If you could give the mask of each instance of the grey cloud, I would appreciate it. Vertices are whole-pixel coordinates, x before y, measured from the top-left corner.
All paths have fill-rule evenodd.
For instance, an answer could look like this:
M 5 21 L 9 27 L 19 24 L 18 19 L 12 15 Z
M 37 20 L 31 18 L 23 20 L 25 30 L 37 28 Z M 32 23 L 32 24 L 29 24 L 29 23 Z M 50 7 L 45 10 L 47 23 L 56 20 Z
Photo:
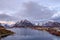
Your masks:
M 51 19 L 57 22 L 60 22 L 60 17 L 56 18 Z
M 51 6 L 52 5 L 52 6 L 56 4 L 59 4 L 60 2 L 59 0 L 0 0 L 0 10 L 5 10 L 6 9 L 14 11 L 13 10 L 16 11 L 16 10 L 19 10 L 19 9 L 22 3 L 24 2 L 33 1 L 42 4 L 42 5 L 48 5 L 48 6 L 50 5 Z M 58 2 L 56 3 L 56 2 Z M 59 2 L 59 3 L 58 3 Z
M 60 22 L 60 12 L 56 13 L 51 17 L 51 21 L 52 20 L 59 22 Z
M 15 17 L 5 14 L 0 14 L 0 21 L 17 21 Z
M 60 2 L 60 0 L 52 0 L 50 1 Z
M 10 10 L 15 11 L 19 9 L 22 1 L 20 0 L 0 0 L 0 10 Z
M 31 18 L 36 20 L 37 18 L 37 20 L 40 19 L 47 19 L 51 17 L 54 13 L 54 11 L 49 9 L 48 8 L 38 4 L 38 3 L 33 2 L 30 2 L 23 4 L 23 8 L 26 8 L 24 9 L 20 12 L 19 11 L 16 15 L 26 18 L 24 17 L 29 18 Z
M 0 10 L 4 11 L 2 10 L 4 10 L 17 11 L 20 9 L 20 11 L 16 13 L 15 13 L 12 15 L 12 12 L 11 15 L 14 16 L 17 16 L 19 20 L 22 19 L 28 19 L 35 20 L 48 19 L 54 14 L 54 11 L 49 9 L 49 8 L 42 6 L 43 5 L 47 5 L 48 3 L 48 6 L 55 6 L 53 5 L 57 6 L 57 4 L 60 5 L 58 2 L 60 0 L 45 0 L 47 1 L 43 0 L 30 0 L 34 2 L 23 3 L 24 2 L 31 1 L 29 0 L 0 0 Z M 22 2 L 23 4 L 23 6 L 21 8 Z M 41 3 L 41 5 L 39 4 L 37 3 Z M 9 12 L 8 14 L 10 14 Z M 36 2 L 36 3 L 35 4 L 35 2 Z M 59 7 L 58 6 L 58 8 L 59 8 Z M 9 11 L 7 11 L 7 12 L 8 12 Z M 16 15 L 14 15 L 14 14 L 15 14 Z M 20 18 L 19 19 L 19 17 L 20 17 Z M 8 18 L 7 17 L 7 19 L 8 19 Z M 0 20 L 1 20 L 1 19 L 0 18 Z M 11 18 L 11 20 L 12 20 L 12 19 Z

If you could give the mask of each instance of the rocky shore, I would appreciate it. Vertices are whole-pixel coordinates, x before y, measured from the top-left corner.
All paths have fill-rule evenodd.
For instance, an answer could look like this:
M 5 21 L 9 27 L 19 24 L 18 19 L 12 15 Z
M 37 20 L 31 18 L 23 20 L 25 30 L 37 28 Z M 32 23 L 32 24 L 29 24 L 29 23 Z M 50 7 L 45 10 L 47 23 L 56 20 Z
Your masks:
M 10 35 L 14 34 L 15 33 L 9 30 L 4 29 L 6 28 L 1 27 L 0 30 L 0 37 L 2 38 L 7 36 Z
M 53 27 L 53 28 L 48 27 L 36 26 L 31 26 L 33 27 L 30 26 L 28 27 L 18 27 L 19 28 L 30 28 L 36 30 L 42 31 L 46 31 L 53 35 L 58 36 L 60 36 L 60 29 L 58 28 Z M 17 27 L 16 27 L 16 28 L 17 28 Z
M 60 36 L 60 30 L 58 29 L 50 28 L 46 31 L 53 35 Z
M 33 29 L 42 31 L 46 31 L 53 35 L 60 36 L 60 29 L 58 28 L 53 27 L 53 28 L 41 27 L 35 27 L 31 29 Z

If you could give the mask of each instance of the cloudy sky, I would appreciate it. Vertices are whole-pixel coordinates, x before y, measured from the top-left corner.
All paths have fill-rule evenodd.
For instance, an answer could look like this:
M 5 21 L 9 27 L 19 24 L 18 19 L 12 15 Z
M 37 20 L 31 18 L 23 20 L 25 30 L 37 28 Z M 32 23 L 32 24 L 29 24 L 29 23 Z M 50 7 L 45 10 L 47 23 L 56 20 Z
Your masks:
M 10 16 L 12 16 L 18 18 L 18 20 L 23 19 L 36 20 L 47 20 L 53 18 L 51 19 L 59 18 L 60 16 L 60 0 L 0 0 L 0 14 L 4 14 L 6 15 L 6 14 Z M 1 15 L 3 16 L 5 15 Z M 1 18 L 1 17 L 0 16 L 0 18 Z

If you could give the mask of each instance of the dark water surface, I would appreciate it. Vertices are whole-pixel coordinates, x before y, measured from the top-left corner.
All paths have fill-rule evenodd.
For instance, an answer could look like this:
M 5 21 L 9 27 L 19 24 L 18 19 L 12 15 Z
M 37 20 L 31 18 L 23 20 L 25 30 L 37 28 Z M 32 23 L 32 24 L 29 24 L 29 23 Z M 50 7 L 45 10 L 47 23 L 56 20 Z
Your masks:
M 10 29 L 7 30 L 10 30 L 16 33 L 16 34 L 9 36 L 6 37 L 1 40 L 60 40 L 60 37 L 54 36 L 45 31 L 40 31 L 27 28 L 14 28 Z

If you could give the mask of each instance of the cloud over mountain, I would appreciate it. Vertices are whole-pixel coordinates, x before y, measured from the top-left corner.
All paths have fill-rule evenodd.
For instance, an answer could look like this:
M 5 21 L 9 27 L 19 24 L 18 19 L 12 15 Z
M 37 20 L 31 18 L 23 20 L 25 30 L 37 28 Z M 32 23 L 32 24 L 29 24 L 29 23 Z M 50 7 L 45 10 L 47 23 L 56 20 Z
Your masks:
M 59 22 L 60 22 L 60 12 L 59 12 L 57 13 L 56 13 L 52 16 L 52 20 Z
M 15 20 L 17 19 L 12 16 L 5 14 L 0 14 L 0 21 L 17 21 Z
M 11 21 L 15 21 L 23 19 L 28 19 L 32 21 L 36 21 L 34 22 L 39 21 L 37 22 L 42 21 L 52 20 L 55 21 L 60 21 L 60 13 L 55 13 L 58 12 L 60 12 L 60 0 L 0 0 L 0 20 Z M 48 8 L 47 9 L 47 7 L 48 7 Z M 55 11 L 56 11 L 57 12 L 55 12 Z M 8 14 L 8 15 L 7 16 L 7 14 Z M 10 15 L 11 15 L 11 16 L 10 17 Z M 16 19 L 16 17 L 17 17 L 17 18 Z
M 31 19 L 32 20 L 36 20 L 45 19 L 49 19 L 54 13 L 54 11 L 49 9 L 49 8 L 43 6 L 38 4 L 39 3 L 31 2 L 26 2 L 28 3 L 24 3 L 22 8 L 21 12 L 19 11 L 16 15 L 21 17 L 24 18 Z

